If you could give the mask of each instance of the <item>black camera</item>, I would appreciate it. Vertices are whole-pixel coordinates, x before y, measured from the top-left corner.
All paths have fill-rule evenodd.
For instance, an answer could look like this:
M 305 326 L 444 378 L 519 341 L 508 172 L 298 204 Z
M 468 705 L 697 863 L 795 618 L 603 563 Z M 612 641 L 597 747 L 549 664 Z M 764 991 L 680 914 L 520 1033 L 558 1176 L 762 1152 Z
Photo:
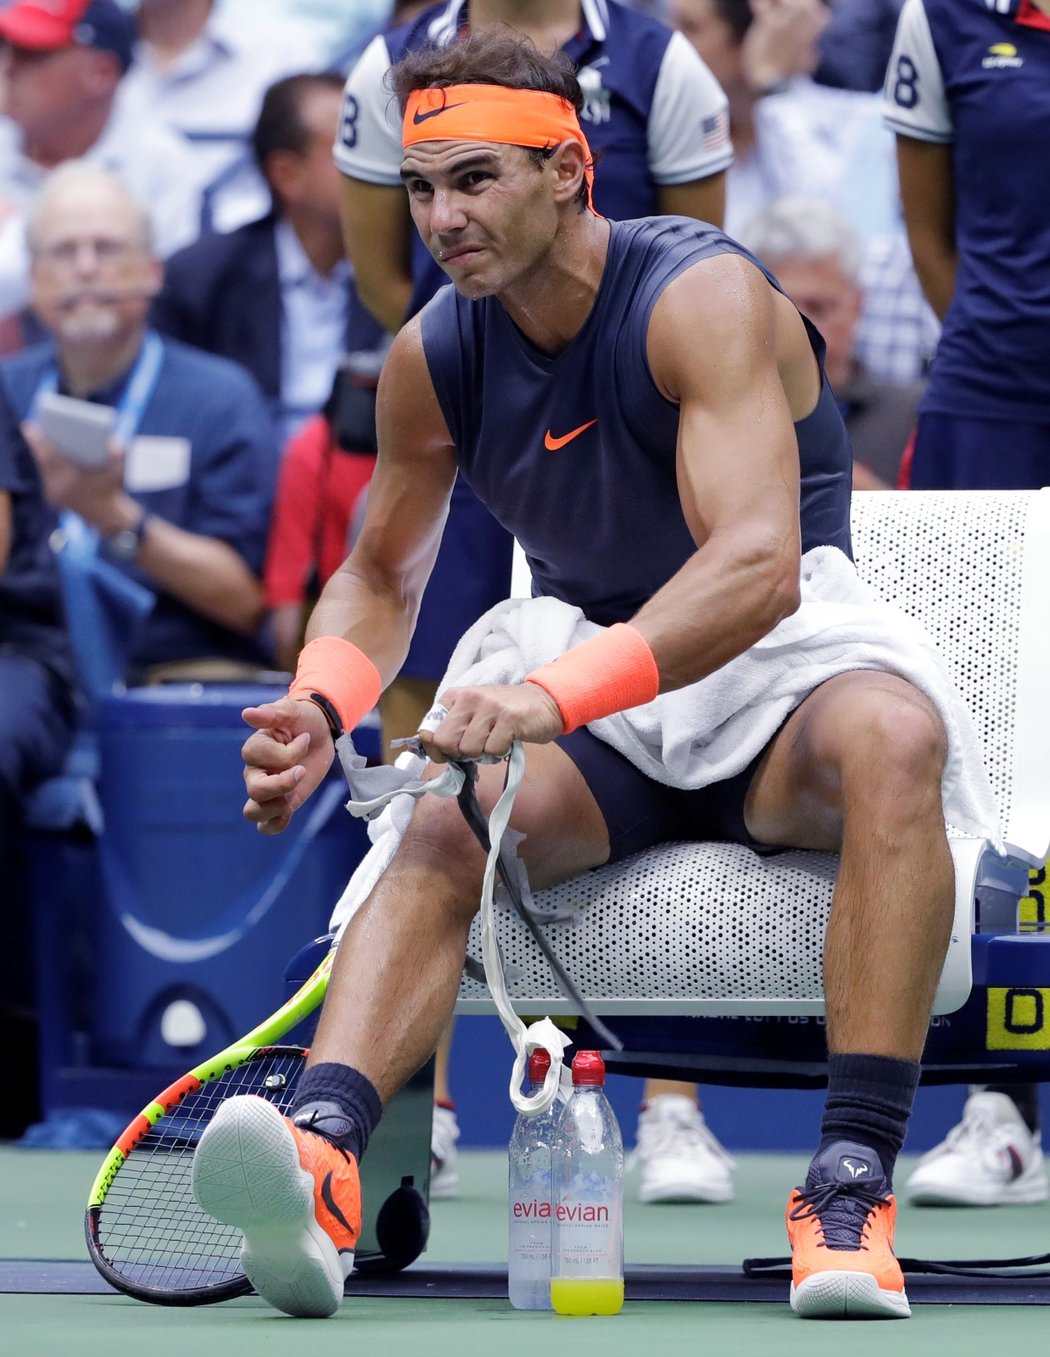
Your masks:
M 370 351 L 348 355 L 341 363 L 335 375 L 332 390 L 323 410 L 339 449 L 351 453 L 377 453 L 376 424 L 376 391 L 384 354 Z

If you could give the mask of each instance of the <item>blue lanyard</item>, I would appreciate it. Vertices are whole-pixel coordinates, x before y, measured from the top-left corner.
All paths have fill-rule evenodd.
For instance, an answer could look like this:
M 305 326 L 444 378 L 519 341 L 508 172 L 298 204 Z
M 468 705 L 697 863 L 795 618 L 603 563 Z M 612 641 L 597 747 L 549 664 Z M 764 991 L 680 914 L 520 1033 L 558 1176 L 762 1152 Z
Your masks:
M 155 387 L 163 360 L 163 343 L 155 332 L 149 331 L 146 336 L 123 395 L 117 407 L 117 419 L 114 432 L 116 438 L 126 450 L 135 436 Z M 59 374 L 57 364 L 52 363 L 42 374 L 33 397 L 32 406 L 34 417 L 41 395 L 57 391 Z

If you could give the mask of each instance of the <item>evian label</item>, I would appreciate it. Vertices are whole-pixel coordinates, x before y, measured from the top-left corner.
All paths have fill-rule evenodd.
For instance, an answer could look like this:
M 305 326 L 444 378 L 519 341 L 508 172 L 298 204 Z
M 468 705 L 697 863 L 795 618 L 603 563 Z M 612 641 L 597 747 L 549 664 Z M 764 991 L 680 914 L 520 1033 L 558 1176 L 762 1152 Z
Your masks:
M 534 1199 L 515 1200 L 512 1205 L 512 1214 L 515 1220 L 549 1220 L 553 1217 L 552 1206 L 549 1200 L 539 1200 Z
M 584 1203 L 559 1203 L 556 1209 L 556 1218 L 560 1224 L 566 1224 L 579 1223 L 583 1224 L 602 1223 L 608 1224 L 610 1219 L 609 1207 L 604 1205 L 596 1205 Z
M 594 1184 L 589 1184 L 590 1190 L 582 1192 L 564 1191 L 554 1205 L 555 1275 L 563 1278 L 582 1277 L 616 1277 L 622 1273 L 622 1201 L 619 1194 L 609 1190 L 593 1191 Z
M 512 1255 L 517 1259 L 518 1267 L 531 1274 L 540 1268 L 544 1276 L 549 1276 L 550 1266 L 553 1211 L 549 1198 L 526 1191 L 518 1195 L 512 1195 L 510 1206 L 510 1222 L 509 1245 Z

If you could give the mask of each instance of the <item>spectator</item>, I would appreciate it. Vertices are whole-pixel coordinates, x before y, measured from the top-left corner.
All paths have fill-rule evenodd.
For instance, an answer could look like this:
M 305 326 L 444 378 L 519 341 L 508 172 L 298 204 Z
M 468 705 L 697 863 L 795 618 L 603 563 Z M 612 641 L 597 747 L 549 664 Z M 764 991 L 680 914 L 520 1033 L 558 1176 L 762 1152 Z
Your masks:
M 793 191 L 839 204 L 862 236 L 891 225 L 895 216 L 896 187 L 893 181 L 892 145 L 880 124 L 877 98 L 818 86 L 808 76 L 817 63 L 819 38 L 829 12 L 819 0 L 781 0 L 674 0 L 670 16 L 715 74 L 728 96 L 734 161 L 728 177 L 726 228 L 731 236 L 773 200 Z
M 574 61 L 585 98 L 582 116 L 591 147 L 599 156 L 594 193 L 597 209 L 611 218 L 632 218 L 657 212 L 695 217 L 722 224 L 725 172 L 732 159 L 725 95 L 686 41 L 661 24 L 620 7 L 584 0 L 572 11 L 559 0 L 448 0 L 427 9 L 415 20 L 373 41 L 348 79 L 335 161 L 344 174 L 343 208 L 347 245 L 362 300 L 392 333 L 448 280 L 411 229 L 409 206 L 401 181 L 401 125 L 399 111 L 384 82 L 391 64 L 407 52 L 429 45 L 447 46 L 466 33 L 505 23 L 526 34 L 542 49 L 560 48 Z M 379 703 L 385 739 L 415 731 L 430 706 L 456 640 L 481 613 L 510 594 L 511 542 L 460 477 L 453 489 L 448 520 L 405 664 Z M 673 1099 L 644 1110 L 655 1118 L 662 1108 L 685 1109 L 656 1139 L 661 1153 L 642 1172 L 680 1192 L 683 1178 L 705 1200 L 713 1177 L 719 1200 L 732 1192 L 724 1151 L 715 1152 L 689 1085 L 651 1081 L 646 1100 Z M 458 1132 L 448 1080 L 448 1038 L 438 1047 L 431 1197 L 449 1196 L 455 1187 L 454 1158 Z
M 825 371 L 837 398 L 854 453 L 853 490 L 895 488 L 902 456 L 914 430 L 916 413 L 923 388 L 922 383 L 896 384 L 875 380 L 856 356 L 855 339 L 863 298 L 860 282 L 860 244 L 848 223 L 826 204 L 798 196 L 780 199 L 751 222 L 740 239 L 770 267 L 792 302 L 815 324 L 826 342 Z
M 327 400 L 339 361 L 346 352 L 379 346 L 383 331 L 356 300 L 342 245 L 339 212 L 339 176 L 332 162 L 331 146 L 338 124 L 343 81 L 337 75 L 307 74 L 286 77 L 267 90 L 252 137 L 255 159 L 269 187 L 273 204 L 267 215 L 228 234 L 209 233 L 167 262 L 164 287 L 154 307 L 153 322 L 165 334 L 242 363 L 252 374 L 271 403 L 282 443 Z
M 944 324 L 919 416 L 909 483 L 915 488 L 1026 489 L 1050 484 L 1050 182 L 1043 171 L 1050 130 L 1050 0 L 1024 0 L 993 6 L 946 4 L 938 0 L 905 0 L 885 87 L 886 120 L 897 134 L 900 183 L 910 244 L 924 291 Z M 918 1204 L 986 1205 L 1044 1201 L 1050 1194 L 1042 1151 L 1037 1089 L 1029 1083 L 971 1090 L 960 1124 L 922 1160 L 905 1189 Z
M 319 50 L 325 54 L 329 67 L 347 71 L 377 31 L 400 20 L 391 17 L 402 9 L 423 8 L 427 0 L 343 0 L 282 0 L 227 0 L 220 0 L 222 16 L 228 22 L 258 29 L 262 24 L 270 31 L 281 31 L 291 25 L 301 31 L 308 30 Z
M 821 38 L 819 64 L 814 74 L 816 81 L 830 86 L 877 93 L 881 88 L 892 48 L 902 0 L 830 0 L 831 19 Z
M 367 487 L 375 462 L 375 387 L 378 371 L 369 369 L 368 355 L 358 355 L 341 365 L 323 411 L 305 423 L 284 452 L 269 540 L 264 581 L 277 663 L 283 669 L 294 672 L 308 611 L 323 586 L 349 553 L 362 517 Z
M 131 658 L 130 678 L 238 673 L 267 659 L 258 633 L 262 611 L 261 572 L 277 452 L 252 379 L 233 364 L 160 337 L 146 327 L 149 299 L 159 286 L 161 266 L 150 249 L 148 223 L 116 176 L 97 166 L 76 161 L 53 173 L 27 218 L 33 306 L 50 340 L 0 364 L 0 377 L 27 432 L 47 499 L 54 507 L 78 514 L 99 536 L 101 553 L 158 596 Z M 116 408 L 119 446 L 104 470 L 83 470 L 56 450 L 31 422 L 39 396 L 52 389 Z
M 27 301 L 27 275 L 23 215 L 49 174 L 59 163 L 82 157 L 116 172 L 139 201 L 149 203 L 157 221 L 156 247 L 164 257 L 193 240 L 199 231 L 201 195 L 198 171 L 184 143 L 148 115 L 126 116 L 116 95 L 130 60 L 134 35 L 132 19 L 112 0 L 21 0 L 0 11 L 0 43 L 4 44 L 1 82 L 5 87 L 5 118 L 0 125 L 0 235 L 0 317 L 20 311 Z
M 138 34 L 132 64 L 120 92 L 124 112 L 132 119 L 158 119 L 187 142 L 198 165 L 197 179 L 213 187 L 209 197 L 213 225 L 229 231 L 267 209 L 266 185 L 256 173 L 248 142 L 267 88 L 288 73 L 322 69 L 322 58 L 316 40 L 305 35 L 304 25 L 261 23 L 257 5 L 251 23 L 229 19 L 212 0 L 139 0 L 137 15 Z
M 0 894 L 0 924 L 4 939 L 0 1015 L 19 1069 L 13 1072 L 26 1096 L 4 1100 L 0 1118 L 0 1138 L 18 1135 L 36 1116 L 33 1091 L 35 1082 L 32 1006 L 29 923 L 16 888 L 15 840 L 26 797 L 41 780 L 59 771 L 71 740 L 74 714 L 72 662 L 65 633 L 54 558 L 47 544 L 54 518 L 44 505 L 33 461 L 8 400 L 0 390 L 0 870 L 5 884 Z
M 728 176 L 726 230 L 735 237 L 752 218 L 782 196 L 795 193 L 827 202 L 846 218 L 878 265 L 863 264 L 867 286 L 857 342 L 877 378 L 913 380 L 922 375 L 929 350 L 928 329 L 915 324 L 915 315 L 926 311 L 904 242 L 891 138 L 881 124 L 879 99 L 875 95 L 817 85 L 808 75 L 818 60 L 818 41 L 828 11 L 816 0 L 672 0 L 672 19 L 698 50 L 728 93 L 735 160 Z

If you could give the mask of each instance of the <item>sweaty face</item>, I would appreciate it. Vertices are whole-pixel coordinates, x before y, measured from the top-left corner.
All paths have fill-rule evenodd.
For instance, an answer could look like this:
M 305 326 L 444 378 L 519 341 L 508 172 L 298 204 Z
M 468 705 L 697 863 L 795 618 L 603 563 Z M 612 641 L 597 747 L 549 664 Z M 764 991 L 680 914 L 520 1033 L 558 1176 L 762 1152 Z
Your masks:
M 470 298 L 500 294 L 539 265 L 554 240 L 559 220 L 547 167 L 537 167 L 522 147 L 469 142 L 420 142 L 406 150 L 400 173 L 408 191 L 413 221 L 428 249 L 460 293 Z
M 128 336 L 144 323 L 152 293 L 159 283 L 159 270 L 144 239 L 142 224 L 132 204 L 113 187 L 91 182 L 69 184 L 55 193 L 38 218 L 32 242 L 32 305 L 44 326 L 62 342 L 73 344 L 103 342 Z

